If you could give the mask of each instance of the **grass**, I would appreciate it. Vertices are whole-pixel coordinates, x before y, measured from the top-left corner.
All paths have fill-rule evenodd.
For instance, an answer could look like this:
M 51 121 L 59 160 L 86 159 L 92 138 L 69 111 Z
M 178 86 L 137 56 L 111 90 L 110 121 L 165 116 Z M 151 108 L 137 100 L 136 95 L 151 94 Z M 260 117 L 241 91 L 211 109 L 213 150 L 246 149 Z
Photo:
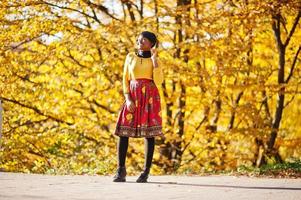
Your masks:
M 282 163 L 270 164 L 267 164 L 262 166 L 258 168 L 254 167 L 248 167 L 242 166 L 237 169 L 237 171 L 233 174 L 241 175 L 258 176 L 265 177 L 284 178 L 301 178 L 301 160 L 297 161 L 291 162 Z
M 205 171 L 199 172 L 192 171 L 187 169 L 185 172 L 172 173 L 172 175 L 185 175 L 192 176 L 197 175 L 195 176 L 204 175 L 202 176 L 219 175 L 242 176 L 259 177 L 280 178 L 301 178 L 301 160 L 295 160 L 292 162 L 279 163 L 271 164 L 267 164 L 260 166 L 262 167 L 246 166 L 241 166 L 236 169 L 228 170 Z

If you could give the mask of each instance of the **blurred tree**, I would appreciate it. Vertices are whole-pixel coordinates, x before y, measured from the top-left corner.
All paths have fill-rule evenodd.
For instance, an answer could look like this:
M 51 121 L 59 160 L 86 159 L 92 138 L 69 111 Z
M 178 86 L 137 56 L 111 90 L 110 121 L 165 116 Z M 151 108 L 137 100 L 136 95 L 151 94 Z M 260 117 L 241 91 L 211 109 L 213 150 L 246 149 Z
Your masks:
M 3 103 L 4 111 L 0 158 L 0 168 L 9 171 L 16 171 L 46 173 L 93 173 L 103 174 L 110 173 L 116 168 L 116 139 L 112 134 L 118 112 L 123 99 L 121 83 L 123 62 L 126 54 L 135 49 L 135 40 L 140 31 L 147 29 L 156 32 L 160 40 L 159 57 L 164 65 L 165 80 L 160 89 L 165 138 L 156 141 L 159 148 L 154 157 L 153 173 L 186 172 L 193 172 L 234 169 L 241 165 L 258 166 L 265 162 L 288 161 L 301 158 L 300 103 L 300 47 L 301 30 L 300 16 L 301 4 L 299 0 L 275 1 L 263 1 L 253 0 L 235 1 L 223 0 L 211 1 L 199 0 L 155 1 L 145 0 L 136 1 L 128 0 L 117 1 L 87 0 L 64 1 L 46 0 L 5 0 L 0 2 L 0 97 Z M 127 165 L 131 174 L 143 167 L 143 140 L 132 140 L 130 144 Z

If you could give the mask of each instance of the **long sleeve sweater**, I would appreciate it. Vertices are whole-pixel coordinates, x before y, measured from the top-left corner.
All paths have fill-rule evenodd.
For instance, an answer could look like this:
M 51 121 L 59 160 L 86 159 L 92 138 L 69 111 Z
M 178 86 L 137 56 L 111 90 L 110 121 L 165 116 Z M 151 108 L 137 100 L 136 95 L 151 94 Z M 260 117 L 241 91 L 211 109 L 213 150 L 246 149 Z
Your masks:
M 161 63 L 162 62 L 158 61 L 158 67 L 153 67 L 153 64 L 151 58 L 146 58 L 140 57 L 133 52 L 130 52 L 126 57 L 124 65 L 123 76 L 123 93 L 129 93 L 129 82 L 130 80 L 134 80 L 140 78 L 145 78 L 154 80 L 155 84 L 158 86 L 162 85 L 163 79 L 163 72 L 162 68 Z

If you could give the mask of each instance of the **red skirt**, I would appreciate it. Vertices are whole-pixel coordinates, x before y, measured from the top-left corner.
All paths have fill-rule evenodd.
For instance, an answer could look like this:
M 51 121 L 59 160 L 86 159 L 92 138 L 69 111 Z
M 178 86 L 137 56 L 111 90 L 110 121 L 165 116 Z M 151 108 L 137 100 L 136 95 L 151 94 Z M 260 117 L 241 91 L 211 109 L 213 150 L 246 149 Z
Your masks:
M 136 106 L 134 112 L 130 112 L 127 108 L 125 100 L 120 109 L 114 133 L 114 135 L 121 136 L 138 138 L 139 137 L 146 137 L 163 136 L 162 129 L 162 120 L 161 113 L 160 96 L 158 90 L 153 80 L 147 79 L 138 79 L 134 80 L 130 80 L 129 88 L 130 92 L 130 96 Z

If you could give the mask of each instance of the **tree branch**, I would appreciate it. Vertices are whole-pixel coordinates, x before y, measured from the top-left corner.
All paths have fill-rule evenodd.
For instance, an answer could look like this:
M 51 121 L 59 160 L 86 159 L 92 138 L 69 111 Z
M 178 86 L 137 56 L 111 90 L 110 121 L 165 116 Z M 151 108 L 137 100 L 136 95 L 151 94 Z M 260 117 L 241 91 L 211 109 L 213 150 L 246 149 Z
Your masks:
M 116 112 L 103 105 L 98 102 L 94 99 L 93 102 L 95 104 L 99 107 L 107 111 L 112 114 Z
M 280 29 L 280 21 L 281 15 L 279 14 L 277 14 L 273 16 L 272 28 L 274 32 L 275 37 L 277 42 L 277 46 L 279 50 L 279 53 L 281 49 L 283 45 L 283 44 L 281 40 Z
M 301 45 L 300 45 L 295 55 L 291 68 L 288 76 L 285 82 L 286 83 L 288 83 L 291 78 L 293 74 L 294 70 L 297 60 L 299 54 L 301 50 Z
M 84 0 L 85 4 L 86 2 L 89 7 L 90 5 L 90 8 L 95 8 L 101 11 L 107 15 L 108 16 L 116 20 L 120 21 L 122 21 L 111 14 L 109 12 L 108 8 L 105 7 L 105 6 L 98 4 L 96 4 L 92 2 L 89 0 Z M 93 11 L 95 18 L 97 18 L 96 13 L 95 15 L 94 9 Z
M 300 18 L 301 16 L 301 9 L 300 9 L 296 18 L 295 19 L 293 26 L 284 44 L 285 47 L 288 45 L 291 38 L 294 33 L 297 26 Z
M 27 105 L 16 100 L 5 98 L 7 97 L 0 97 L 2 99 L 5 101 L 13 103 L 25 108 L 31 109 L 32 110 L 36 113 L 42 116 L 48 117 L 48 118 L 58 122 L 60 123 L 64 123 L 68 125 L 72 125 L 75 123 L 68 122 L 63 120 L 50 115 L 44 113 L 39 109 L 33 106 Z
M 102 24 L 101 22 L 97 17 L 93 16 L 90 15 L 82 11 L 76 9 L 63 6 L 55 5 L 57 4 L 50 3 L 46 1 L 41 1 L 47 5 L 54 7 L 60 8 L 61 9 L 70 10 L 81 14 L 85 16 L 93 19 L 100 24 Z
M 46 121 L 50 118 L 46 118 L 41 120 L 35 121 L 27 120 L 27 121 L 21 124 L 19 124 L 16 126 L 11 126 L 10 124 L 10 130 L 9 130 L 3 133 L 5 134 L 10 133 L 12 131 L 17 129 L 18 128 L 25 126 L 27 126 L 35 124 L 41 124 L 41 123 Z

